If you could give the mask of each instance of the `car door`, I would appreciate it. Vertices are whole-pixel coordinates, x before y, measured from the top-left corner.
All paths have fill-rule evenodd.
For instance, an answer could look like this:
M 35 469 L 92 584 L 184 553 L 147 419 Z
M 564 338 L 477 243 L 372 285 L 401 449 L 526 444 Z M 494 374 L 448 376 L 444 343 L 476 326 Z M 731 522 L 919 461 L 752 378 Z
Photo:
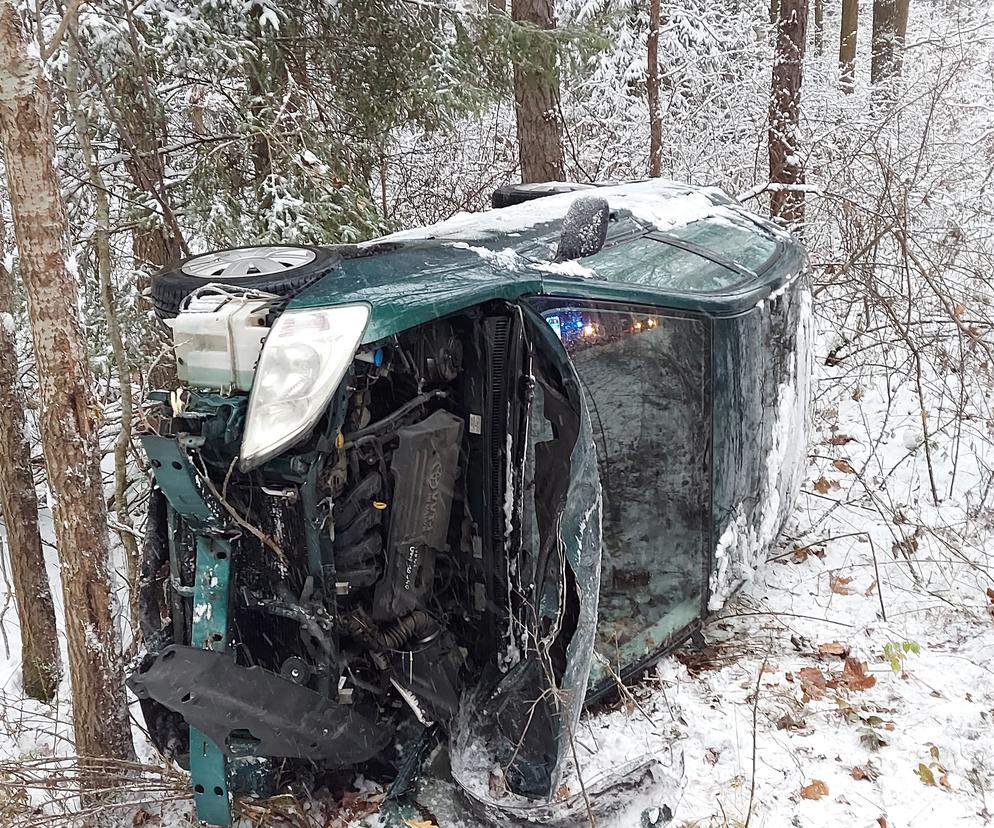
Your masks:
M 711 325 L 707 317 L 655 307 L 594 301 L 542 298 L 536 306 L 569 355 L 580 382 L 590 417 L 603 500 L 602 551 L 598 627 L 590 683 L 591 697 L 611 688 L 615 680 L 633 675 L 662 650 L 684 638 L 706 610 L 710 539 L 711 409 L 710 369 Z

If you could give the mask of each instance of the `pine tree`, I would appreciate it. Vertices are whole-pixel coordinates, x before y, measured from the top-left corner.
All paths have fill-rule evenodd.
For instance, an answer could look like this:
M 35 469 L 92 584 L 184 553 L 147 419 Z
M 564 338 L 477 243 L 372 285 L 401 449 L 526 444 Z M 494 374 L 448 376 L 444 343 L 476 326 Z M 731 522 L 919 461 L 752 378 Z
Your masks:
M 781 0 L 779 6 L 770 96 L 768 137 L 769 153 L 769 179 L 773 186 L 771 196 L 771 213 L 789 223 L 802 223 L 804 218 L 804 194 L 795 188 L 804 183 L 804 171 L 800 153 L 799 125 L 801 101 L 802 69 L 806 38 L 807 0 Z

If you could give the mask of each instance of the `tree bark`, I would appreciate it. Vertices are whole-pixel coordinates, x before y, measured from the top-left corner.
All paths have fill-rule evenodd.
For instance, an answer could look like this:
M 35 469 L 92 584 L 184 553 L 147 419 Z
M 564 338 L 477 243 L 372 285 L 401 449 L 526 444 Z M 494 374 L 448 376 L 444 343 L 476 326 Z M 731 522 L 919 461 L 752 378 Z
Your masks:
M 871 42 L 871 83 L 875 86 L 880 86 L 900 76 L 903 60 L 903 49 L 909 9 L 909 0 L 874 0 Z
M 804 217 L 804 193 L 791 188 L 804 184 L 804 171 L 800 155 L 799 122 L 801 100 L 802 70 L 806 38 L 807 0 L 780 0 L 770 98 L 768 140 L 772 214 L 791 224 L 801 224 Z
M 100 297 L 107 325 L 118 380 L 121 409 L 121 424 L 115 440 L 114 457 L 114 509 L 119 527 L 118 534 L 126 557 L 130 602 L 130 620 L 135 643 L 141 638 L 138 620 L 137 587 L 139 551 L 127 497 L 128 474 L 127 457 L 133 431 L 133 409 L 132 374 L 120 327 L 111 277 L 110 212 L 108 193 L 92 142 L 84 110 L 80 99 L 79 78 L 78 41 L 75 37 L 69 41 L 66 71 L 66 93 L 71 115 L 92 190 L 95 226 L 93 240 L 96 256 Z
M 556 58 L 550 49 L 548 54 L 538 54 L 537 50 L 527 65 L 517 60 L 514 67 L 514 85 L 519 156 L 522 183 L 564 180 L 564 164 L 559 106 L 559 84 Z M 530 24 L 546 30 L 555 29 L 554 0 L 514 0 L 512 4 L 512 18 L 515 22 Z
M 41 432 L 62 576 L 76 745 L 80 757 L 132 758 L 133 748 L 124 688 L 120 642 L 114 616 L 109 559 L 106 504 L 103 499 L 97 424 L 85 343 L 79 322 L 77 288 L 67 265 L 69 255 L 66 213 L 56 171 L 54 129 L 49 91 L 38 58 L 31 55 L 14 0 L 0 0 L 0 137 L 3 141 L 10 199 L 35 352 L 41 407 Z
M 843 92 L 848 93 L 853 92 L 857 41 L 858 19 L 858 0 L 842 0 L 842 8 L 839 51 L 840 87 Z
M 824 30 L 824 0 L 814 0 L 814 44 L 816 54 L 820 56 L 823 52 Z
M 649 177 L 660 177 L 662 169 L 662 125 L 661 120 L 658 57 L 658 47 L 660 20 L 660 8 L 661 0 L 650 0 L 649 11 L 649 28 L 647 44 L 647 90 L 650 133 Z
M 27 438 L 24 400 L 18 385 L 18 365 L 13 333 L 13 278 L 0 257 L 0 413 L 0 511 L 3 515 L 8 545 L 14 596 L 20 631 L 23 688 L 26 695 L 45 702 L 50 701 L 56 693 L 60 677 L 60 664 L 55 614 L 38 525 L 38 504 L 30 461 L 30 445 Z M 3 218 L 0 211 L 0 243 L 4 239 Z

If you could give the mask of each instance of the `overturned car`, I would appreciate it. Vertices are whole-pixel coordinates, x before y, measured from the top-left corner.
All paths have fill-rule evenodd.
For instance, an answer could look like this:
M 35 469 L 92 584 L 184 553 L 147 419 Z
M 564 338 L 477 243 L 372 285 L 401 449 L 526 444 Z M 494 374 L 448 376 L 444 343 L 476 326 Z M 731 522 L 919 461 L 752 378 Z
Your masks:
M 181 388 L 156 394 L 160 415 L 142 441 L 155 474 L 138 595 L 147 653 L 129 680 L 157 748 L 191 769 L 199 817 L 216 825 L 230 824 L 232 790 L 266 791 L 282 779 L 352 769 L 410 786 L 426 744 L 447 738 L 453 778 L 487 808 L 552 803 L 572 755 L 570 744 L 581 710 L 691 636 L 750 574 L 774 540 L 796 496 L 806 444 L 812 319 L 804 250 L 785 232 L 745 211 L 721 192 L 656 181 L 611 187 L 557 185 L 504 188 L 493 197 L 496 209 L 356 246 L 244 248 L 197 256 L 154 278 L 151 296 L 172 330 Z M 478 769 L 501 778 L 481 786 L 470 777 Z

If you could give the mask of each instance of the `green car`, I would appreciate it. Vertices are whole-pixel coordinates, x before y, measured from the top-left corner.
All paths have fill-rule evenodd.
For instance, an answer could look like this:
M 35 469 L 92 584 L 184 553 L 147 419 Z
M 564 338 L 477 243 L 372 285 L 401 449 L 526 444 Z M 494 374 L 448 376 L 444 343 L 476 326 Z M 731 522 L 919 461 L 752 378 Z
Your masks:
M 317 781 L 339 770 L 392 781 L 388 797 L 400 800 L 411 790 L 425 752 L 443 741 L 454 781 L 486 813 L 548 814 L 574 761 L 570 740 L 584 706 L 611 693 L 696 632 L 762 561 L 794 503 L 805 458 L 812 332 L 806 256 L 799 242 L 718 191 L 656 181 L 618 186 L 538 185 L 505 187 L 494 194 L 494 209 L 354 246 L 242 248 L 197 256 L 153 278 L 152 299 L 172 329 L 180 388 L 156 393 L 159 415 L 143 442 L 155 475 L 139 594 L 146 653 L 130 680 L 156 747 L 190 768 L 199 816 L 210 824 L 230 824 L 232 791 L 268 792 L 289 779 Z

